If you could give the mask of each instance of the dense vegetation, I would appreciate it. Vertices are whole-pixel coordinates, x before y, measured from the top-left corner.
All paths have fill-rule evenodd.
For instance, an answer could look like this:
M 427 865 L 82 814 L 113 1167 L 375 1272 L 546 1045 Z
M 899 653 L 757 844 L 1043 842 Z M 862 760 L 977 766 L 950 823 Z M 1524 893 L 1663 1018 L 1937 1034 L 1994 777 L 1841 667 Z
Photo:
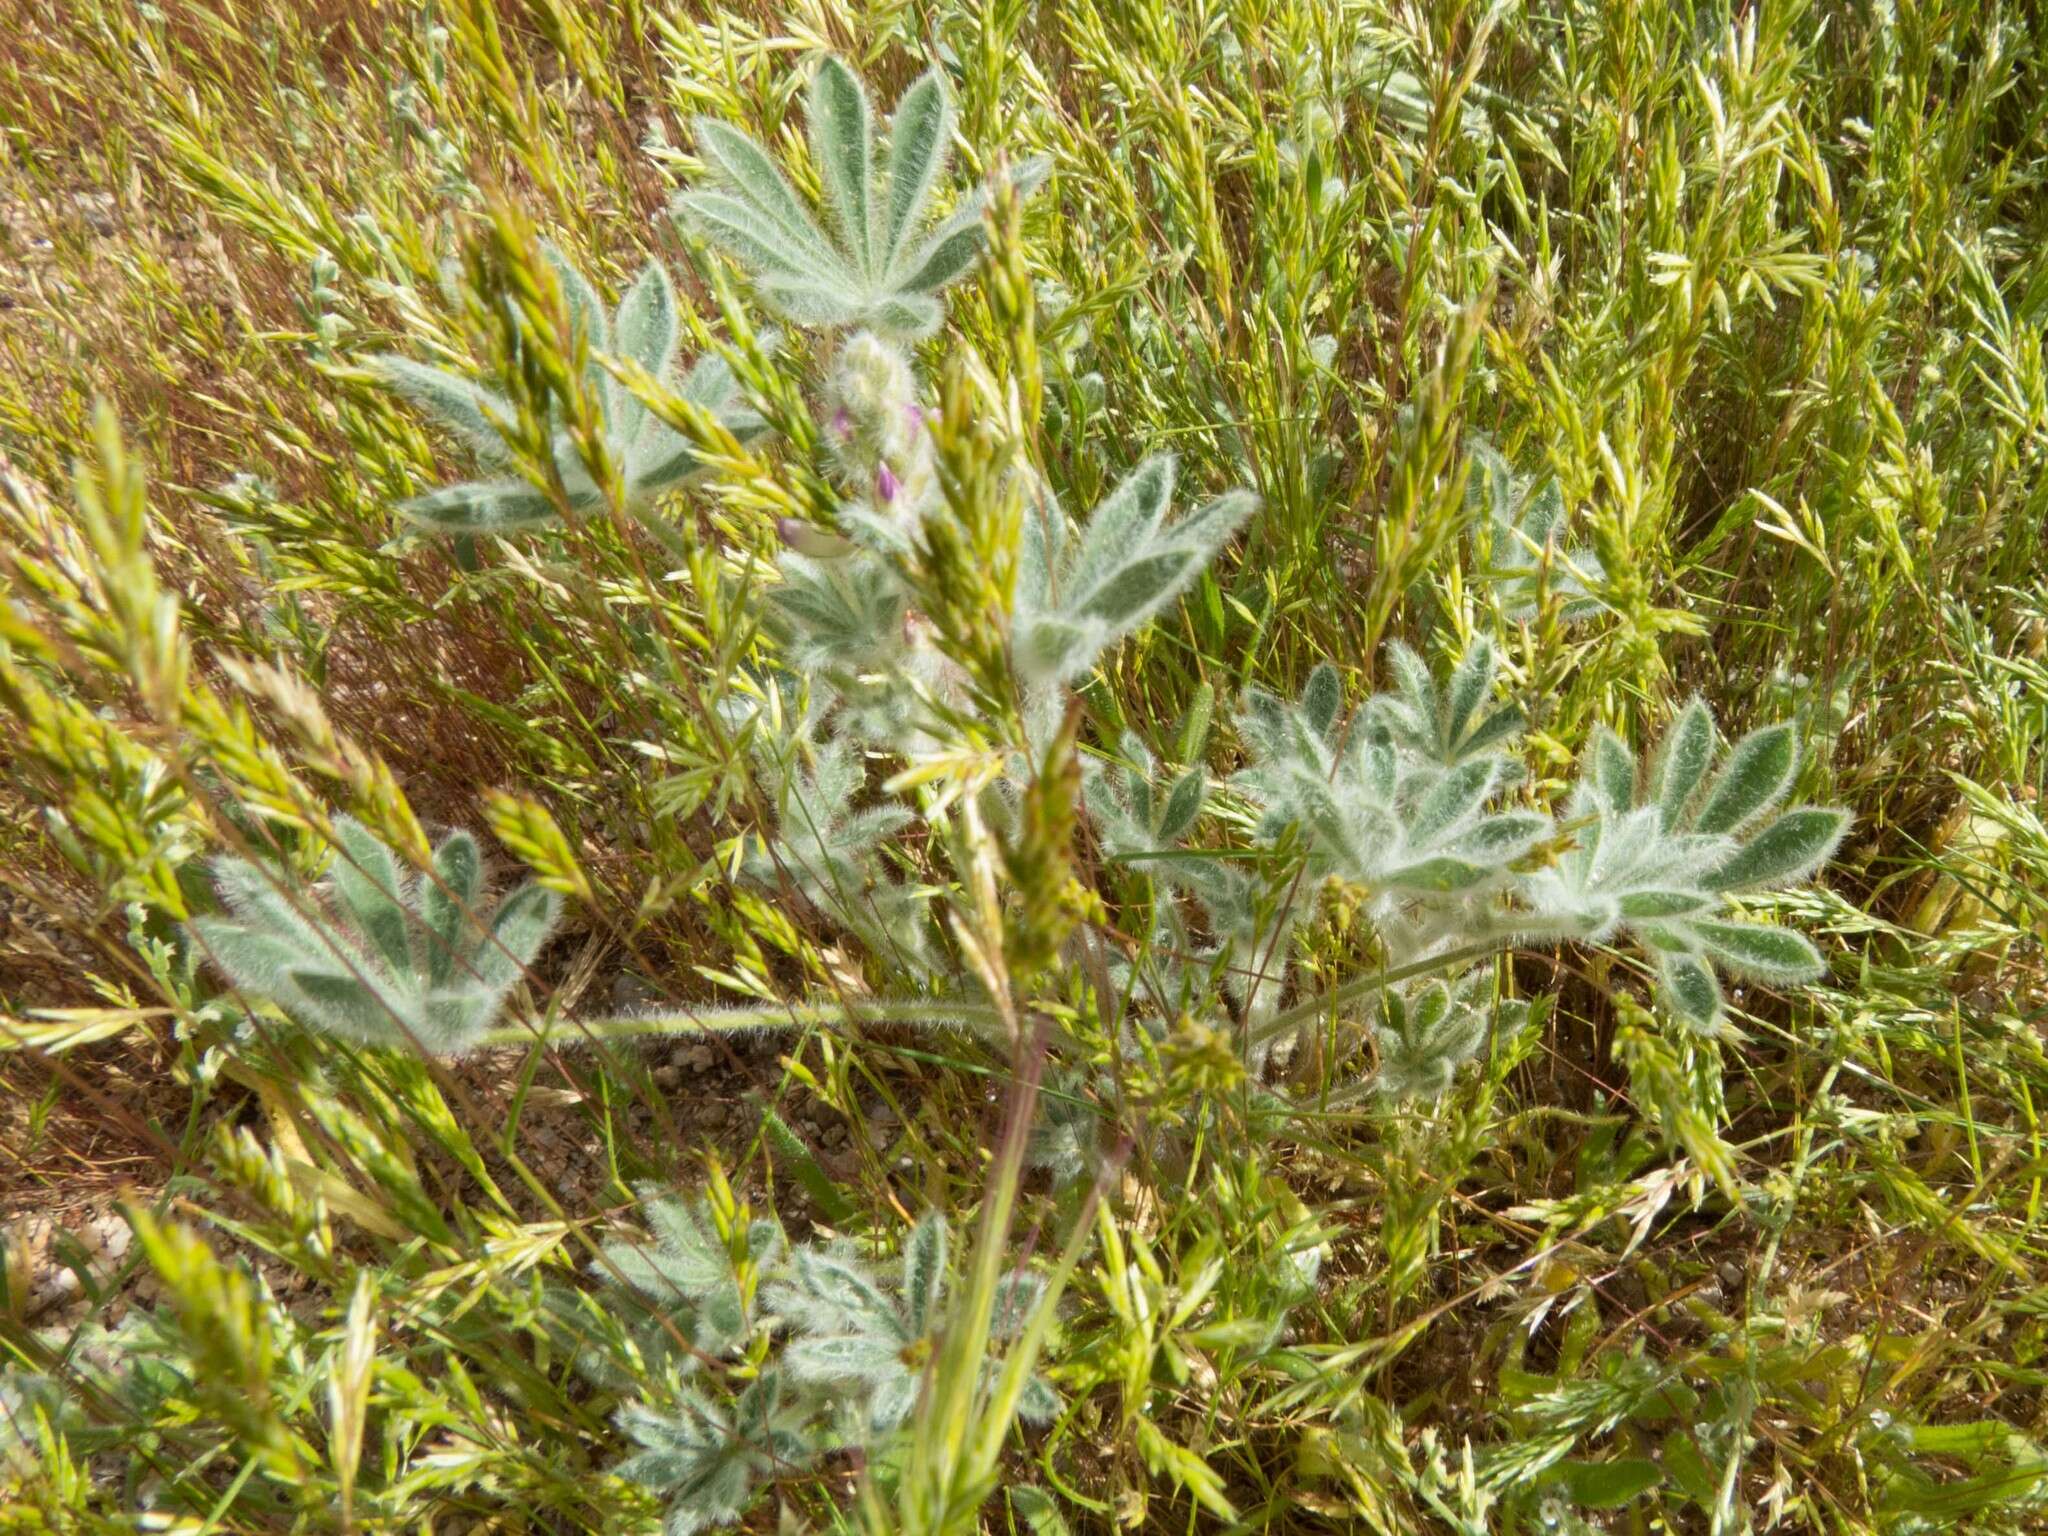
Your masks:
M 0 1531 L 881 1531 L 2024 1532 L 2048 1522 L 2048 1291 L 2044 1267 L 2048 409 L 2048 32 L 2025 6 L 1593 0 L 788 0 L 345 0 L 341 5 L 0 1 L 0 1312 Z

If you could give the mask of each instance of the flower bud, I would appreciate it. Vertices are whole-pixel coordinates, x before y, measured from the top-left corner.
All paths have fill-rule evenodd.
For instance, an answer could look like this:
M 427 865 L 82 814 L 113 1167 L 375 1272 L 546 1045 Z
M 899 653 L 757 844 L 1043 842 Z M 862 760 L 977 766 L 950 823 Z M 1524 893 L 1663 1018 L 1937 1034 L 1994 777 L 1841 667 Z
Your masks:
M 868 488 L 873 510 L 906 527 L 914 524 L 935 486 L 929 413 L 917 395 L 917 381 L 908 358 L 901 348 L 864 330 L 849 337 L 841 347 L 829 380 L 829 440 L 849 481 Z

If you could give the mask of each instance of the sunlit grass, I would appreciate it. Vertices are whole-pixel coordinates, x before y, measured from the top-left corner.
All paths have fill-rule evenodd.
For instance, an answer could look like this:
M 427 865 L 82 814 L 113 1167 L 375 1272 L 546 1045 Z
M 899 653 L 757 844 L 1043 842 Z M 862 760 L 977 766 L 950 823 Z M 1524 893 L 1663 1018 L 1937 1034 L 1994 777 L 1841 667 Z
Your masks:
M 125 1183 L 137 1242 L 63 1311 L 34 1300 L 65 1246 L 22 1247 L 0 1308 L 0 1529 L 392 1530 L 658 1531 L 660 1505 L 608 1471 L 631 1447 L 610 1413 L 664 1370 L 649 1344 L 624 1386 L 579 1374 L 557 1326 L 565 1290 L 604 1297 L 604 1253 L 649 1183 L 700 1191 L 743 1284 L 751 1219 L 846 1235 L 883 1272 L 928 1208 L 952 1212 L 962 1294 L 992 1307 L 998 1253 L 1068 1279 L 1037 1364 L 1064 1402 L 1049 1426 L 923 1428 L 869 1480 L 846 1453 L 778 1477 L 749 1525 L 1441 1531 L 2033 1529 L 2048 1495 L 2041 1290 L 2047 590 L 2043 43 L 2027 12 L 1988 4 L 1482 7 L 1312 0 L 746 6 L 79 4 L 0 13 L 0 720 L 0 1138 L 6 1215 L 105 1213 Z M 938 812 L 1006 769 L 1000 730 L 860 770 L 932 818 L 875 850 L 893 897 L 1015 961 L 1032 1025 L 1118 1069 L 1114 1095 L 1049 1082 L 1027 1166 L 1007 1005 L 944 1018 L 900 992 L 915 959 L 773 864 L 782 797 L 757 750 L 800 702 L 765 683 L 773 559 L 833 507 L 828 338 L 790 325 L 670 217 L 708 115 L 760 139 L 813 198 L 804 83 L 832 50 L 890 102 L 937 62 L 958 116 L 948 197 L 1044 154 L 1053 172 L 918 350 L 961 482 L 1021 455 L 1078 519 L 1154 452 L 1176 452 L 1185 507 L 1244 485 L 1260 506 L 1180 601 L 1078 683 L 1077 753 L 1233 774 L 1248 761 L 1235 706 L 1249 687 L 1294 700 L 1326 661 L 1356 704 L 1400 639 L 1444 666 L 1490 641 L 1529 724 L 1527 801 L 1555 812 L 1597 726 L 1652 742 L 1697 693 L 1729 736 L 1790 719 L 1805 743 L 1796 793 L 1855 815 L 1826 880 L 1754 906 L 1817 939 L 1831 970 L 1818 988 L 1729 992 L 1736 1032 L 1713 1045 L 1672 1025 L 1634 962 L 1601 947 L 1527 948 L 1502 975 L 1533 1021 L 1437 1097 L 1386 1106 L 1301 1041 L 1288 1114 L 1250 1091 L 1223 1006 L 1127 1058 L 1108 1020 L 1160 882 L 1086 823 L 1070 870 L 1055 803 L 1012 841 Z M 308 876 L 344 814 L 408 857 L 463 828 L 563 899 L 564 923 L 504 1022 L 458 1064 L 304 1035 L 232 995 L 179 926 L 213 904 L 210 858 L 273 851 Z M 643 519 L 598 494 L 531 534 L 444 539 L 395 509 L 477 466 L 377 378 L 388 353 L 493 381 L 520 431 L 575 388 L 546 374 L 567 301 L 528 258 L 545 237 L 616 305 L 650 259 L 675 276 L 682 355 L 723 347 L 772 433 L 726 444 L 684 411 L 705 471 Z M 1295 1011 L 1386 961 L 1356 889 L 1332 888 L 1294 926 Z M 1485 524 L 1489 465 L 1564 509 L 1550 563 Z M 1099 1114 L 1116 1126 L 1113 1173 L 1063 1189 L 1044 1169 Z M 160 1314 L 145 1369 L 114 1373 L 100 1327 Z M 962 554 L 946 591 L 968 634 L 1001 583 Z M 983 1378 L 955 1340 L 930 1400 L 972 1402 Z M 1215 801 L 1216 842 L 1243 844 L 1255 812 L 1233 789 Z M 996 719 L 1005 657 L 959 652 Z

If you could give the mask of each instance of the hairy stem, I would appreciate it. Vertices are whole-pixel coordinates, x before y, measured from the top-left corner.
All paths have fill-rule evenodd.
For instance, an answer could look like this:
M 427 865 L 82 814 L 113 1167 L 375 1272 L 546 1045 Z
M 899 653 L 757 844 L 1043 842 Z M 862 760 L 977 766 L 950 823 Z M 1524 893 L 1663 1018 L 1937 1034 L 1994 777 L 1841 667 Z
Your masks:
M 1486 936 L 1461 946 L 1405 964 L 1364 974 L 1312 999 L 1301 1002 L 1269 1019 L 1253 1036 L 1254 1045 L 1262 1045 L 1338 1007 L 1375 994 L 1401 982 L 1470 964 L 1527 943 L 1545 940 L 1564 940 L 1582 935 L 1580 926 L 1552 921 L 1547 923 L 1531 919 L 1517 922 L 1498 922 L 1485 931 Z
M 952 1025 L 999 1033 L 1003 1023 L 997 1008 L 985 1003 L 870 1000 L 862 1003 L 781 1003 L 756 1007 L 679 1008 L 671 1011 L 567 1021 L 542 1026 L 531 1024 L 511 1025 L 485 1031 L 475 1039 L 477 1047 L 541 1044 L 584 1044 L 646 1036 L 735 1033 L 750 1030 L 859 1022 L 931 1028 Z

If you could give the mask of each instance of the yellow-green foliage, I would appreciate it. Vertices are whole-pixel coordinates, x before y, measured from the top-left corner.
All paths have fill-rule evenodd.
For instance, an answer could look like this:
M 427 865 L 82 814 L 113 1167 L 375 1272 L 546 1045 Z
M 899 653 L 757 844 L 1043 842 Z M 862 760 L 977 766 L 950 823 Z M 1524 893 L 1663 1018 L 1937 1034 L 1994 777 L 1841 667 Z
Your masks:
M 23 1221 L 0 1238 L 0 1530 L 688 1532 L 730 1522 L 958 1535 L 979 1530 L 2024 1532 L 2048 1518 L 2042 1196 L 2048 456 L 2048 40 L 2028 8 L 1986 2 L 1283 0 L 356 0 L 343 4 L 0 2 L 0 1216 L 125 1211 L 131 1259 L 109 1265 Z

